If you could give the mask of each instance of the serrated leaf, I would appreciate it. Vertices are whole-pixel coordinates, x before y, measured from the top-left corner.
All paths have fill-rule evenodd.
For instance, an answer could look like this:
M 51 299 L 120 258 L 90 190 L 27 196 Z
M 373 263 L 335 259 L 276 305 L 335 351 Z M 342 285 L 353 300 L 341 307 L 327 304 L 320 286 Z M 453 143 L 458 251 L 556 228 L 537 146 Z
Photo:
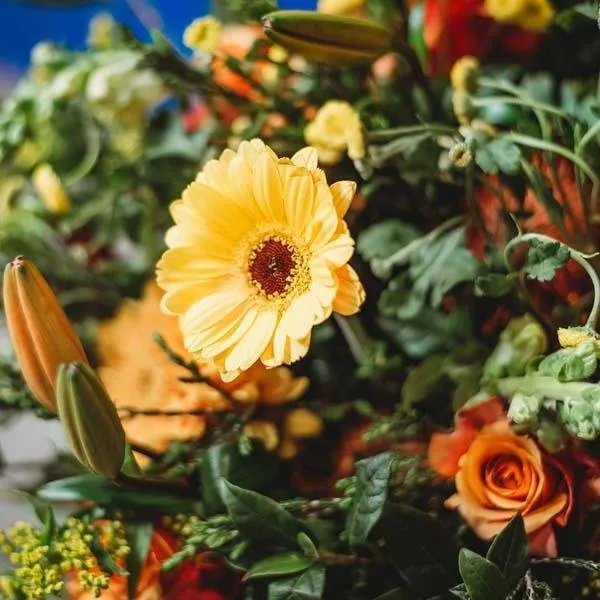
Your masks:
M 565 267 L 570 257 L 570 252 L 567 246 L 559 242 L 547 242 L 535 239 L 529 240 L 529 249 L 525 266 L 524 271 L 530 279 L 537 280 L 541 282 L 552 280 L 557 269 Z
M 499 567 L 502 573 L 508 582 L 511 588 L 515 586 L 525 574 L 529 566 L 529 557 L 528 542 L 523 519 L 520 513 L 517 513 L 509 523 L 496 537 L 488 550 L 486 558 Z
M 504 296 L 514 289 L 516 280 L 515 276 L 512 274 L 507 275 L 502 274 L 488 273 L 490 274 L 480 275 L 475 279 L 474 294 L 479 297 L 491 297 L 495 298 Z
M 287 552 L 268 557 L 252 565 L 252 567 L 245 573 L 244 580 L 272 577 L 276 577 L 294 574 L 306 570 L 315 562 L 315 558 L 310 558 L 303 554 L 295 552 Z
M 303 532 L 310 536 L 310 532 L 302 522 L 291 515 L 276 502 L 267 497 L 252 491 L 241 488 L 221 478 L 219 485 L 219 489 L 222 500 L 237 529 L 243 532 L 254 541 L 269 543 L 293 549 L 298 547 L 297 537 L 299 533 Z
M 387 499 L 389 482 L 394 455 L 389 451 L 364 460 L 359 461 L 356 465 L 356 488 L 348 515 L 346 525 L 349 543 L 352 548 L 365 542 L 371 530 L 381 516 Z
M 357 242 L 357 251 L 364 260 L 368 261 L 378 258 L 382 259 L 387 258 L 421 235 L 419 231 L 411 225 L 397 219 L 389 219 L 372 226 L 363 231 L 359 236 Z
M 465 585 L 472 600 L 505 600 L 510 591 L 508 584 L 499 567 L 485 558 L 466 548 L 462 548 L 459 554 L 459 569 Z
M 154 527 L 152 523 L 128 523 L 126 527 L 126 535 L 128 543 L 131 550 L 127 557 L 126 565 L 129 576 L 127 580 L 127 586 L 128 598 L 132 600 L 135 598 L 135 594 L 139 579 L 148 554 L 153 533 Z
M 325 566 L 317 563 L 299 575 L 274 582 L 269 585 L 268 592 L 268 600 L 320 600 L 323 596 L 325 585 Z

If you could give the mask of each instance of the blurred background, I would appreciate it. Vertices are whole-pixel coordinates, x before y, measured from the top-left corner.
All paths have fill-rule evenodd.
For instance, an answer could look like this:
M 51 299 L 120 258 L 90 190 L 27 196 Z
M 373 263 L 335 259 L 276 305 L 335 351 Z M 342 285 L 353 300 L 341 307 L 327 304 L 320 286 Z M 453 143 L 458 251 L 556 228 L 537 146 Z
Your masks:
M 184 28 L 193 19 L 209 12 L 211 0 L 99 0 L 87 2 L 83 0 L 0 0 L 0 99 L 8 93 L 28 66 L 31 49 L 40 41 L 47 40 L 66 45 L 75 49 L 84 47 L 89 23 L 92 17 L 102 12 L 108 12 L 118 21 L 126 25 L 142 40 L 148 37 L 144 22 L 160 27 L 166 36 L 184 52 L 181 39 Z M 4 425 L 0 421 L 0 528 L 5 528 L 16 520 L 31 518 L 28 502 L 11 491 L 20 488 L 27 488 L 38 480 L 45 464 L 51 463 L 58 450 L 66 448 L 59 423 L 55 421 L 42 421 L 31 415 L 25 415 Z M 317 0 L 279 0 L 281 8 L 314 8 Z M 0 331 L 0 352 L 8 351 L 8 342 Z

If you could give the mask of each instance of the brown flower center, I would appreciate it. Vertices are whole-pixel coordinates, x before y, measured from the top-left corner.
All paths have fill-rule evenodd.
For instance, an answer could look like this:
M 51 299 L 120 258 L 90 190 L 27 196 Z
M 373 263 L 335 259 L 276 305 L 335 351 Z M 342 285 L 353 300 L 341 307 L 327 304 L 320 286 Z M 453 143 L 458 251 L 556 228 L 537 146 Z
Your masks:
M 298 253 L 294 247 L 280 239 L 268 238 L 255 248 L 250 257 L 248 268 L 252 280 L 266 295 L 280 295 L 285 293 L 292 282 L 298 266 Z

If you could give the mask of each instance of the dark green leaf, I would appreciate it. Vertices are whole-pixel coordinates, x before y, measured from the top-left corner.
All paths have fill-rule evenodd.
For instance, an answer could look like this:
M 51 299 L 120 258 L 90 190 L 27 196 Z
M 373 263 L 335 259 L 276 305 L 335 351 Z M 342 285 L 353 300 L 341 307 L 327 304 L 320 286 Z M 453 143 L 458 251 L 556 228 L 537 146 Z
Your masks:
M 398 587 L 387 592 L 374 598 L 374 600 L 417 600 L 415 593 L 405 588 Z
M 515 286 L 516 277 L 512 274 L 508 275 L 490 273 L 488 274 L 478 276 L 475 280 L 475 286 L 474 291 L 475 295 L 481 297 L 485 296 L 490 297 L 502 297 L 511 291 Z
M 346 529 L 350 546 L 355 547 L 365 542 L 371 530 L 381 516 L 387 499 L 389 483 L 394 456 L 392 452 L 386 452 L 356 463 L 356 488 L 346 522 Z
M 317 564 L 302 573 L 294 577 L 276 581 L 270 584 L 268 590 L 268 600 L 319 600 L 322 598 L 325 586 L 325 566 L 321 564 Z
M 117 564 L 109 552 L 104 549 L 100 541 L 98 532 L 96 531 L 93 539 L 90 545 L 90 549 L 102 571 L 108 574 L 115 574 L 127 576 L 128 572 Z
M 236 527 L 253 540 L 260 542 L 265 542 L 293 549 L 298 547 L 297 537 L 299 533 L 303 532 L 310 536 L 310 531 L 305 528 L 303 523 L 291 515 L 275 501 L 258 493 L 238 487 L 221 478 L 219 485 L 221 498 Z
M 312 539 L 306 534 L 306 533 L 302 532 L 298 534 L 297 539 L 298 544 L 302 549 L 306 556 L 313 557 L 317 555 L 318 553 L 317 549 Z
M 576 23 L 582 20 L 586 21 L 590 19 L 598 19 L 598 9 L 592 3 L 587 2 L 578 4 L 566 10 L 559 12 L 556 16 L 555 20 L 556 24 L 567 30 L 573 28 Z
M 472 600 L 505 600 L 510 591 L 508 584 L 499 567 L 485 558 L 477 554 L 466 548 L 462 548 L 459 555 L 459 569 L 465 585 Z
M 442 366 L 447 358 L 443 355 L 434 355 L 426 358 L 419 364 L 410 370 L 406 378 L 402 387 L 402 402 L 407 406 L 412 406 L 426 399 L 445 375 Z
M 379 543 L 382 555 L 400 572 L 407 581 L 425 597 L 445 593 L 450 586 L 457 584 L 460 580 L 457 567 L 459 546 L 454 538 L 439 520 L 411 507 L 388 503 L 381 518 L 373 529 L 370 539 Z
M 517 513 L 506 527 L 497 535 L 489 549 L 486 558 L 498 566 L 511 587 L 515 586 L 525 574 L 529 566 L 529 559 L 528 542 L 523 520 L 521 514 Z
M 128 598 L 132 600 L 135 598 L 135 593 L 141 572 L 147 557 L 154 528 L 152 523 L 137 523 L 133 522 L 126 525 L 126 534 L 129 546 L 131 550 L 127 557 L 126 565 L 129 575 L 127 582 Z
M 142 471 L 136 460 L 134 455 L 129 444 L 126 445 L 125 456 L 124 461 L 121 470 L 125 475 L 134 476 L 138 476 L 142 474 Z
M 17 491 L 18 494 L 25 497 L 32 506 L 37 517 L 42 525 L 41 538 L 42 544 L 48 544 L 50 541 L 54 532 L 55 522 L 54 511 L 50 505 L 34 495 L 21 491 Z
M 459 584 L 461 585 L 456 586 L 449 590 L 452 595 L 462 600 L 472 600 L 464 584 Z
M 529 240 L 529 249 L 525 266 L 524 271 L 530 279 L 534 279 L 542 282 L 552 280 L 557 269 L 565 267 L 570 257 L 570 252 L 567 246 L 559 242 L 547 242 L 536 239 Z
M 66 478 L 50 482 L 42 486 L 37 493 L 43 499 L 54 502 L 76 502 L 86 500 L 90 500 L 102 505 L 113 505 L 126 507 L 156 509 L 169 514 L 197 512 L 200 503 L 187 499 L 183 499 L 166 494 L 128 491 L 114 485 L 101 476 L 88 474 Z
M 294 574 L 308 569 L 314 562 L 314 558 L 310 558 L 303 554 L 295 552 L 287 552 L 268 557 L 254 564 L 246 573 L 244 577 L 245 580 L 269 577 L 276 577 Z
M 368 228 L 359 235 L 357 242 L 357 251 L 364 260 L 368 261 L 378 258 L 382 259 L 387 258 L 420 236 L 420 232 L 413 226 L 396 219 L 389 219 Z

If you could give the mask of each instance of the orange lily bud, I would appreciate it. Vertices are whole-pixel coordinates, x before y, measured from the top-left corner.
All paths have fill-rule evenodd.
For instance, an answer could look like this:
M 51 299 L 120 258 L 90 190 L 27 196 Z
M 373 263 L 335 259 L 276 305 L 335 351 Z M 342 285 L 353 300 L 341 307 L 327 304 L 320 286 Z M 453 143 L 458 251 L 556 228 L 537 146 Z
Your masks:
M 22 257 L 18 257 L 6 265 L 3 286 L 4 307 L 10 336 L 26 383 L 37 400 L 48 410 L 56 413 L 55 387 L 57 370 L 61 363 L 77 361 L 88 363 L 80 341 L 51 288 L 34 264 Z

